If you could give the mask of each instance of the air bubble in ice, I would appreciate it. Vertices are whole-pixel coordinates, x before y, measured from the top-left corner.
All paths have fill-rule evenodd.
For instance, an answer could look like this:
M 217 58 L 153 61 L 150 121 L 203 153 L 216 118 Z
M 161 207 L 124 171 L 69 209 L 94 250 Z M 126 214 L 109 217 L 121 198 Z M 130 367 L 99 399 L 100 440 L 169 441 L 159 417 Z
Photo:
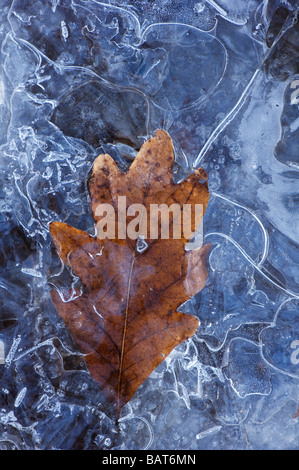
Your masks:
M 68 34 L 68 29 L 64 20 L 62 20 L 61 23 L 61 33 L 64 40 L 65 42 L 68 37 L 69 33 Z
M 144 238 L 146 238 L 142 235 L 139 235 L 137 241 L 137 250 L 139 253 L 143 253 L 148 247 L 148 245 Z

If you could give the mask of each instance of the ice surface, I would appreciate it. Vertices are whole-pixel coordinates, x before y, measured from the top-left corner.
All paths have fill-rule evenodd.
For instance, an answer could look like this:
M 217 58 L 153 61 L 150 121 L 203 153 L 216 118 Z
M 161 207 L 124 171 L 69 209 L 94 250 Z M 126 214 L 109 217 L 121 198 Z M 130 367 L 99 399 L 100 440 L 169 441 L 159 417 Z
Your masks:
M 294 415 L 298 407 L 299 351 L 299 175 L 298 171 L 299 89 L 297 1 L 251 0 L 162 1 L 136 0 L 102 2 L 91 0 L 1 0 L 0 143 L 0 291 L 0 449 L 298 449 L 299 418 Z M 94 235 L 87 181 L 94 159 L 101 152 L 110 153 L 124 171 L 143 142 L 162 126 L 174 140 L 177 168 L 174 177 L 180 180 L 191 173 L 193 166 L 203 166 L 208 173 L 211 196 L 203 227 L 205 241 L 212 243 L 206 288 L 180 308 L 198 317 L 201 323 L 195 336 L 174 350 L 146 381 L 123 410 L 119 425 L 115 424 L 106 401 L 87 370 L 78 348 L 51 303 L 49 291 L 54 284 L 62 295 L 68 286 L 78 287 L 79 281 L 61 264 L 49 234 L 48 222 L 59 219 Z

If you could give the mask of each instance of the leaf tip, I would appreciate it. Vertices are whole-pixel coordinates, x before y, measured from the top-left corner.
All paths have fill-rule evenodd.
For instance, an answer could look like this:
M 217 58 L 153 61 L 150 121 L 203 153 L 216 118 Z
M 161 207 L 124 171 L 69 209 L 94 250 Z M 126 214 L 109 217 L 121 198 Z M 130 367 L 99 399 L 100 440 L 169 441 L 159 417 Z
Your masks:
M 94 161 L 92 174 L 96 174 L 101 171 L 102 172 L 107 176 L 108 176 L 112 168 L 114 171 L 118 171 L 118 168 L 116 163 L 112 157 L 108 154 L 100 154 Z

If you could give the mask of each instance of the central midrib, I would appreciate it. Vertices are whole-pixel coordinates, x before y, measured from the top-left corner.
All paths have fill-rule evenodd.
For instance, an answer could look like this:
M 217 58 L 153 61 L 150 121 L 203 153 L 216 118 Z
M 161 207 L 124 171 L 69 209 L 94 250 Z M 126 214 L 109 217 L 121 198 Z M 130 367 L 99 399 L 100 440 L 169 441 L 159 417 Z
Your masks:
M 135 250 L 133 253 L 133 257 L 131 263 L 128 282 L 127 291 L 127 295 L 126 308 L 125 313 L 124 324 L 120 354 L 120 362 L 118 380 L 117 403 L 117 409 L 119 413 L 119 411 L 121 407 L 120 403 L 121 387 L 123 368 L 124 357 L 124 353 L 126 337 L 128 322 L 128 314 L 129 306 L 130 292 L 132 276 L 133 268 L 136 257 L 135 256 Z

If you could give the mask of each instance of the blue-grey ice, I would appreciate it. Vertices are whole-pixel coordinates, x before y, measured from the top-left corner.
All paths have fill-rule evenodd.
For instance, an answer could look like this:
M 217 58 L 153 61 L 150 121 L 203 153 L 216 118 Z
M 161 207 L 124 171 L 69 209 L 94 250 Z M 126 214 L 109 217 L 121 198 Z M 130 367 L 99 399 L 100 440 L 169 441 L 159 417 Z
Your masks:
M 298 0 L 265 0 L 159 0 L 152 2 L 145 0 L 2 0 L 0 12 L 0 231 L 0 449 L 197 449 L 298 449 L 299 419 L 296 413 L 299 405 L 299 115 Z M 49 290 L 55 285 L 63 299 L 70 285 L 76 296 L 81 283 L 58 257 L 49 234 L 48 223 L 57 219 L 94 234 L 87 182 L 94 159 L 100 153 L 110 153 L 122 170 L 127 169 L 143 142 L 159 128 L 167 129 L 175 144 L 177 180 L 187 176 L 200 165 L 207 171 L 211 198 L 203 222 L 203 239 L 212 244 L 209 260 L 209 277 L 204 289 L 180 308 L 198 317 L 200 325 L 195 335 L 173 351 L 142 385 L 123 410 L 117 426 L 98 387 L 90 375 L 75 342 L 52 305 Z M 139 250 L 147 249 L 143 239 L 139 241 Z

